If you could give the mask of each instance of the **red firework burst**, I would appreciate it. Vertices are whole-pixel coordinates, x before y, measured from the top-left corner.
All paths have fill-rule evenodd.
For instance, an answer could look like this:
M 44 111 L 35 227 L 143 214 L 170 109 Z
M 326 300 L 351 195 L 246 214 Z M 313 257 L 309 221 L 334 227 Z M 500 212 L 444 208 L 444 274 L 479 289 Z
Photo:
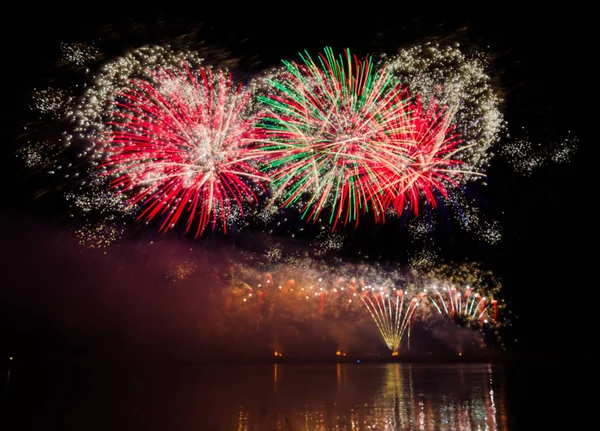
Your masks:
M 399 213 L 403 211 L 407 201 L 413 212 L 418 215 L 420 194 L 431 206 L 436 207 L 435 191 L 447 196 L 446 188 L 448 184 L 458 185 L 462 173 L 455 168 L 463 163 L 453 157 L 462 149 L 459 134 L 453 132 L 454 128 L 451 124 L 452 114 L 447 108 L 440 106 L 436 99 L 432 97 L 426 109 L 421 102 L 421 98 L 417 96 L 416 100 L 410 107 L 409 119 L 412 127 L 400 131 L 395 140 L 403 144 L 398 146 L 396 154 L 401 162 L 394 165 L 387 164 L 383 169 L 388 189 L 386 196 L 389 200 L 390 206 Z
M 107 124 L 110 128 L 102 147 L 106 157 L 101 165 L 112 178 L 112 185 L 122 193 L 128 193 L 130 205 L 140 205 L 141 211 L 137 219 L 151 220 L 161 218 L 160 231 L 164 231 L 174 226 L 185 215 L 187 232 L 196 223 L 196 236 L 200 236 L 208 224 L 221 221 L 224 231 L 232 214 L 236 211 L 243 215 L 243 203 L 257 201 L 251 183 L 265 179 L 253 165 L 260 154 L 252 145 L 256 138 L 253 118 L 250 114 L 251 93 L 242 87 L 234 85 L 230 74 L 205 68 L 192 69 L 191 65 L 185 63 L 181 69 L 158 69 L 143 78 L 131 79 L 129 88 L 119 93 Z

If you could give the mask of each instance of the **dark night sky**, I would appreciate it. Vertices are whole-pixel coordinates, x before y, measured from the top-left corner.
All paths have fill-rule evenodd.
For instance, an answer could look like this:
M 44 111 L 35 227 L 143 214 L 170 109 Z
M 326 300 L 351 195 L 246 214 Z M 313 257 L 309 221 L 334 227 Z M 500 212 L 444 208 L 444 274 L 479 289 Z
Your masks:
M 532 138 L 543 142 L 559 140 L 569 130 L 581 140 L 572 164 L 540 169 L 533 178 L 520 177 L 498 161 L 489 171 L 489 187 L 482 193 L 495 214 L 503 213 L 504 242 L 495 248 L 481 247 L 461 237 L 442 238 L 447 259 L 469 257 L 483 260 L 503 281 L 506 297 L 519 318 L 514 331 L 522 350 L 552 354 L 589 351 L 593 312 L 587 304 L 593 297 L 589 257 L 596 244 L 591 216 L 595 196 L 589 192 L 589 181 L 582 163 L 592 157 L 592 141 L 584 133 L 585 114 L 592 87 L 586 77 L 588 63 L 586 26 L 576 14 L 563 11 L 532 17 L 510 9 L 477 15 L 434 16 L 405 10 L 377 12 L 367 9 L 343 16 L 324 13 L 285 14 L 285 19 L 268 18 L 279 13 L 275 8 L 264 12 L 240 10 L 242 18 L 214 19 L 199 13 L 198 23 L 204 22 L 198 36 L 229 49 L 233 55 L 260 59 L 265 66 L 276 65 L 280 58 L 292 58 L 302 49 L 315 51 L 329 45 L 339 49 L 348 46 L 359 54 L 392 49 L 436 36 L 476 44 L 492 54 L 492 73 L 498 77 L 506 99 L 504 112 L 512 131 L 525 126 Z M 123 40 L 149 42 L 158 35 L 177 35 L 197 26 L 190 13 L 184 21 L 171 14 L 128 18 L 108 12 L 92 17 L 91 13 L 18 15 L 4 29 L 2 80 L 5 87 L 0 105 L 4 183 L 0 232 L 2 256 L 1 286 L 0 319 L 2 352 L 18 350 L 35 356 L 58 336 L 51 330 L 62 306 L 70 313 L 84 301 L 90 314 L 98 313 L 97 321 L 104 321 L 85 293 L 85 288 L 100 289 L 92 283 L 78 286 L 81 292 L 67 295 L 72 303 L 62 303 L 65 283 L 76 284 L 93 267 L 61 240 L 61 221 L 51 201 L 33 202 L 33 188 L 17 164 L 12 153 L 22 141 L 15 139 L 30 114 L 27 105 L 33 87 L 52 75 L 53 63 L 60 55 L 58 44 L 62 41 L 93 39 L 100 24 L 113 24 Z M 391 228 L 361 229 L 355 233 L 352 249 L 393 258 L 396 245 L 390 245 Z M 120 326 L 114 324 L 83 325 L 78 334 L 84 345 L 88 332 L 114 334 Z M 131 307 L 143 296 L 116 289 Z M 170 329 L 186 328 L 186 314 L 176 310 L 183 319 Z M 131 33 L 132 23 L 143 24 L 146 30 Z M 128 271 L 131 280 L 122 285 L 137 285 L 132 269 Z M 66 326 L 77 327 L 79 320 L 73 316 Z M 160 304 L 160 298 L 145 297 L 146 302 Z M 156 289 L 147 291 L 146 296 L 161 295 Z M 110 293 L 104 291 L 101 296 L 110 303 Z M 100 262 L 94 269 L 102 273 Z

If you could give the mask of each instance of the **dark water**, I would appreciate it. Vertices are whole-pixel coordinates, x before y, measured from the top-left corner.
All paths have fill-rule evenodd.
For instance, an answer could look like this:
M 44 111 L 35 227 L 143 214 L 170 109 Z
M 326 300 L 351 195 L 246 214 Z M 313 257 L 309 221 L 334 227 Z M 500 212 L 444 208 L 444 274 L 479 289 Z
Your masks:
M 581 415 L 581 394 L 566 391 L 555 376 L 560 374 L 555 366 L 518 368 L 487 364 L 460 364 L 443 365 L 421 364 L 330 364 L 321 365 L 263 364 L 259 365 L 175 365 L 132 367 L 67 367 L 33 370 L 25 368 L 13 372 L 3 411 L 3 423 L 11 426 L 2 429 L 67 430 L 408 430 L 496 430 L 529 429 L 576 429 L 562 424 L 573 424 Z

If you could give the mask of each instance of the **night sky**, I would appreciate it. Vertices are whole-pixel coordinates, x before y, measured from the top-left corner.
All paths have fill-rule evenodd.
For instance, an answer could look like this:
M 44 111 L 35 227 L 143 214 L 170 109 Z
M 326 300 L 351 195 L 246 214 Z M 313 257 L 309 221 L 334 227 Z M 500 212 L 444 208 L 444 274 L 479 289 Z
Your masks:
M 502 222 L 504 241 L 495 247 L 485 246 L 451 228 L 438 239 L 445 261 L 473 259 L 483 262 L 503 281 L 504 295 L 517 318 L 512 329 L 506 333 L 513 351 L 551 356 L 590 352 L 595 284 L 591 276 L 590 257 L 596 245 L 592 206 L 595 200 L 583 162 L 591 159 L 593 143 L 584 130 L 585 113 L 594 102 L 590 94 L 594 87 L 585 76 L 589 72 L 586 27 L 575 14 L 559 11 L 548 15 L 522 16 L 518 10 L 495 10 L 489 14 L 433 16 L 422 12 L 362 9 L 352 14 L 332 15 L 318 10 L 274 18 L 283 10 L 253 11 L 229 11 L 226 18 L 215 19 L 220 14 L 190 13 L 184 19 L 171 13 L 124 16 L 118 12 L 25 14 L 5 19 L 11 23 L 3 28 L 3 84 L 0 123 L 4 185 L 0 214 L 0 245 L 2 252 L 0 279 L 0 352 L 32 358 L 43 356 L 49 351 L 61 351 L 61 344 L 86 348 L 89 343 L 111 346 L 109 339 L 128 339 L 129 329 L 154 321 L 164 346 L 194 330 L 193 290 L 168 292 L 149 281 L 154 275 L 150 261 L 159 251 L 141 251 L 134 237 L 113 253 L 112 260 L 81 254 L 69 234 L 62 204 L 50 196 L 33 199 L 41 181 L 30 179 L 13 154 L 22 143 L 22 127 L 33 115 L 29 107 L 33 88 L 48 83 L 60 54 L 59 42 L 94 40 L 98 34 L 112 35 L 115 50 L 163 41 L 196 31 L 190 40 L 205 40 L 243 59 L 239 76 L 248 76 L 306 49 L 314 53 L 327 45 L 339 50 L 348 46 L 357 54 L 393 52 L 395 48 L 434 39 L 478 46 L 492 55 L 491 71 L 505 97 L 503 111 L 513 135 L 524 127 L 533 142 L 560 141 L 569 131 L 580 139 L 578 150 L 571 163 L 541 168 L 530 178 L 516 174 L 499 158 L 492 160 L 487 187 L 480 191 L 488 210 Z M 369 259 L 391 261 L 402 258 L 406 237 L 395 224 L 377 227 L 366 224 L 346 231 L 353 241 L 341 254 L 351 260 L 367 255 Z M 206 247 L 206 241 L 172 235 L 163 238 L 162 253 L 182 254 L 191 247 Z M 121 273 L 104 274 L 121 267 Z

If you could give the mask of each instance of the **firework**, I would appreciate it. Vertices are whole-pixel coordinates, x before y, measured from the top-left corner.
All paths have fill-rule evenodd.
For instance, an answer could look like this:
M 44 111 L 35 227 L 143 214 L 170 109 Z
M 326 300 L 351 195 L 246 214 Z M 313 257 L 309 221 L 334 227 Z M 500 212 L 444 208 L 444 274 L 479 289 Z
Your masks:
M 567 163 L 571 161 L 577 149 L 578 143 L 578 139 L 573 137 L 567 137 L 554 147 L 550 156 L 550 160 L 555 163 L 559 164 L 563 163 Z
M 68 74 L 64 82 L 77 82 L 70 88 L 61 88 L 50 86 L 34 91 L 31 108 L 38 113 L 36 121 L 26 126 L 24 135 L 31 139 L 18 150 L 16 155 L 21 158 L 25 166 L 34 170 L 53 175 L 52 181 L 45 180 L 49 185 L 39 192 L 38 196 L 51 190 L 65 197 L 70 206 L 69 217 L 77 216 L 77 224 L 86 226 L 78 229 L 82 238 L 89 237 L 89 225 L 115 221 L 120 216 L 137 211 L 136 205 L 124 205 L 124 195 L 110 189 L 110 179 L 97 168 L 105 154 L 98 150 L 104 134 L 112 129 L 105 122 L 119 93 L 128 87 L 131 78 L 139 75 L 142 71 L 155 67 L 179 64 L 185 59 L 201 63 L 200 59 L 191 52 L 175 53 L 167 47 L 147 47 L 132 51 L 101 66 L 97 71 L 81 74 L 79 68 L 64 67 L 67 62 L 78 66 L 99 59 L 99 53 L 93 45 L 81 43 L 62 43 L 63 61 L 58 70 Z
M 316 255 L 324 255 L 331 251 L 337 251 L 341 250 L 344 245 L 345 239 L 343 235 L 333 232 L 323 231 L 318 234 L 315 240 L 315 243 L 312 244 L 312 248 Z
M 483 224 L 482 229 L 479 234 L 482 239 L 491 245 L 495 245 L 501 242 L 502 238 L 501 226 L 499 222 L 495 220 L 491 221 L 485 221 Z
M 70 105 L 73 101 L 73 96 L 63 89 L 49 87 L 41 90 L 34 89 L 33 101 L 32 109 L 49 116 L 54 119 L 59 119 Z
M 87 189 L 94 192 L 86 193 L 77 193 L 69 192 L 65 193 L 66 200 L 71 204 L 75 214 L 80 214 L 84 215 L 91 214 L 104 216 L 106 218 L 113 218 L 117 214 L 127 214 L 133 210 L 127 203 L 125 199 L 122 195 L 116 195 L 102 188 L 105 183 L 97 181 Z
M 35 92 L 32 108 L 44 116 L 44 129 L 56 134 L 56 147 L 63 147 L 58 151 L 52 151 L 47 141 L 25 145 L 17 154 L 28 167 L 45 168 L 46 172 L 55 174 L 54 188 L 66 190 L 65 197 L 71 205 L 70 216 L 83 216 L 88 224 L 92 219 L 100 223 L 131 214 L 147 221 L 162 218 L 160 226 L 162 232 L 175 224 L 183 211 L 187 214 L 187 230 L 196 218 L 198 225 L 196 236 L 210 223 L 222 223 L 224 227 L 236 223 L 239 229 L 244 215 L 255 201 L 256 181 L 264 177 L 252 166 L 254 155 L 249 148 L 254 121 L 249 115 L 252 108 L 252 95 L 249 89 L 235 84 L 227 71 L 215 71 L 205 65 L 197 53 L 190 51 L 174 51 L 168 47 L 149 46 L 130 51 L 102 65 L 95 71 L 85 70 L 84 81 L 68 90 L 51 87 Z M 99 52 L 92 44 L 76 43 L 62 43 L 63 61 L 80 66 L 101 58 Z M 78 88 L 85 89 L 77 97 Z
M 80 245 L 89 248 L 96 249 L 105 248 L 109 246 L 120 238 L 124 232 L 123 228 L 113 223 L 101 222 L 103 223 L 88 224 L 76 229 L 75 232 L 79 240 Z
M 430 238 L 432 234 L 435 227 L 435 219 L 429 221 L 424 218 L 414 218 L 408 225 L 408 231 L 411 236 L 415 239 L 426 239 Z
M 324 278 L 326 271 L 323 266 L 306 259 L 297 259 L 291 262 L 284 263 L 273 266 L 271 270 L 258 271 L 244 266 L 237 266 L 237 273 L 232 279 L 233 290 L 229 291 L 238 297 L 241 302 L 262 310 L 262 319 L 275 313 L 285 314 L 288 318 L 299 321 L 326 319 L 341 319 L 356 311 L 359 302 L 356 293 L 356 287 L 339 278 L 335 280 Z
M 179 262 L 174 262 L 170 264 L 166 274 L 166 277 L 171 280 L 175 284 L 180 283 L 180 282 L 189 278 L 193 274 L 197 267 L 196 263 L 192 261 L 183 261 Z
M 40 142 L 30 142 L 18 149 L 16 153 L 16 157 L 20 158 L 25 166 L 30 169 L 42 169 L 51 167 L 56 160 L 61 150 L 61 146 L 49 141 L 44 141 Z
M 268 260 L 272 262 L 277 262 L 281 260 L 283 256 L 281 248 L 277 247 L 272 247 L 274 248 L 269 249 L 266 254 Z
M 500 107 L 502 100 L 494 88 L 492 79 L 487 72 L 488 60 L 484 54 L 477 52 L 467 55 L 456 47 L 433 44 L 425 44 L 406 49 L 401 49 L 396 56 L 385 59 L 392 72 L 408 85 L 409 91 L 419 93 L 424 101 L 434 100 L 447 107 L 452 114 L 451 123 L 455 125 L 456 130 L 465 144 L 460 151 L 460 169 L 464 171 L 463 180 L 477 179 L 477 173 L 481 174 L 488 165 L 493 154 L 492 148 L 499 143 L 501 134 L 506 126 Z
M 416 269 L 429 268 L 435 264 L 439 257 L 437 249 L 426 243 L 426 246 L 421 248 L 413 254 L 410 258 L 409 262 L 409 266 Z
M 483 184 L 480 180 L 486 176 L 486 170 L 497 146 L 501 147 L 500 152 L 504 151 L 505 145 L 500 145 L 502 135 L 507 126 L 500 109 L 502 100 L 494 85 L 494 81 L 487 71 L 489 63 L 488 58 L 481 52 L 465 53 L 456 46 L 442 46 L 435 44 L 424 44 L 401 50 L 395 56 L 383 58 L 394 75 L 399 77 L 407 85 L 410 92 L 420 94 L 428 108 L 432 100 L 447 107 L 448 117 L 447 121 L 453 126 L 453 131 L 460 136 L 462 143 L 453 155 L 457 163 L 447 166 L 447 170 L 460 170 L 460 175 L 451 176 L 454 181 L 445 183 L 445 194 L 438 194 L 436 202 L 445 209 L 441 212 L 445 217 L 455 219 L 463 230 L 473 232 L 477 238 L 493 245 L 499 243 L 502 237 L 497 221 L 484 219 L 478 202 L 473 197 L 473 189 L 476 184 Z M 422 222 L 430 223 L 432 232 L 434 222 L 431 218 Z M 412 228 L 412 232 L 420 235 L 418 231 Z
M 517 139 L 509 143 L 503 147 L 501 154 L 506 157 L 508 161 L 516 172 L 524 176 L 530 176 L 537 170 L 552 164 L 560 164 L 570 162 L 575 153 L 579 139 L 569 136 L 560 141 L 546 145 L 535 144 L 528 138 Z
M 455 210 L 454 214 L 460 228 L 466 231 L 475 231 L 482 223 L 482 211 L 476 200 L 468 196 L 460 190 L 454 190 L 449 196 L 448 200 L 450 203 L 451 208 Z
M 500 312 L 506 305 L 499 299 L 500 285 L 491 272 L 482 270 L 479 265 L 472 263 L 458 265 L 444 265 L 430 268 L 428 273 L 424 278 L 426 287 L 423 291 L 427 296 L 435 313 L 446 317 L 461 325 L 479 329 L 487 327 L 496 327 L 502 324 Z
M 477 200 L 462 189 L 453 189 L 448 195 L 445 201 L 448 216 L 453 218 L 457 223 L 460 229 L 474 234 L 478 240 L 485 242 L 492 246 L 500 243 L 502 239 L 502 229 L 500 224 L 497 220 L 489 218 L 482 210 Z
M 410 330 L 412 319 L 421 301 L 421 297 L 405 298 L 409 291 L 397 290 L 389 290 L 381 288 L 379 293 L 376 288 L 372 292 L 361 295 L 361 298 L 377 326 L 386 344 L 394 356 L 398 354 L 404 334 Z M 366 286 L 367 289 L 374 289 L 372 286 Z
M 238 61 L 222 50 L 206 45 L 189 52 L 192 35 L 172 40 L 176 47 L 150 46 L 131 50 L 101 65 L 99 60 L 108 56 L 92 43 L 61 43 L 61 69 L 72 74 L 63 82 L 79 82 L 68 90 L 55 87 L 57 79 L 34 94 L 32 107 L 46 132 L 42 139 L 33 139 L 18 151 L 26 166 L 55 174 L 49 188 L 69 188 L 66 195 L 74 210 L 90 220 L 92 214 L 103 216 L 99 222 L 115 220 L 117 215 L 133 215 L 164 230 L 180 225 L 199 236 L 208 226 L 240 229 L 252 222 L 249 215 L 276 226 L 288 221 L 278 213 L 280 205 L 300 209 L 303 217 L 326 229 L 324 221 L 334 225 L 356 223 L 368 212 L 378 222 L 401 215 L 424 252 L 413 260 L 415 266 L 429 265 L 435 251 L 429 238 L 437 224 L 432 213 L 458 218 L 461 228 L 494 245 L 503 238 L 497 221 L 485 219 L 470 190 L 484 174 L 506 124 L 500 110 L 502 100 L 489 73 L 487 56 L 433 43 L 400 50 L 396 55 L 360 59 L 347 50 L 338 56 L 329 48 L 314 59 L 307 53 L 297 62 L 288 62 L 251 88 L 236 87 L 228 73 L 212 69 L 203 57 L 211 58 L 209 63 L 236 67 Z M 567 138 L 561 143 L 540 147 L 526 140 L 501 146 L 499 152 L 509 158 L 517 171 L 529 174 L 544 164 L 569 162 L 575 151 L 577 139 Z M 343 246 L 343 238 L 319 236 L 311 246 L 322 256 Z M 274 190 L 266 191 L 258 184 L 270 176 Z M 413 226 L 409 211 L 430 227 Z M 264 192 L 267 205 L 254 205 Z M 53 147 L 65 144 L 60 154 Z M 261 109 L 253 104 L 256 93 Z M 269 225 L 270 232 L 283 229 Z
M 131 193 L 131 203 L 143 207 L 138 219 L 162 218 L 161 231 L 171 228 L 186 213 L 186 233 L 197 222 L 196 236 L 201 235 L 209 222 L 216 223 L 218 218 L 226 226 L 233 206 L 243 214 L 243 202 L 257 200 L 250 182 L 265 179 L 251 163 L 260 156 L 260 152 L 250 149 L 256 137 L 250 112 L 251 92 L 241 86 L 235 86 L 230 75 L 221 71 L 214 72 L 209 68 L 194 69 L 193 65 L 185 62 L 181 68 L 159 69 L 147 72 L 148 77 L 132 79 L 129 87 L 119 94 L 107 123 L 110 127 L 100 147 L 106 156 L 100 165 L 112 178 L 112 186 L 124 193 Z
M 316 62 L 307 54 L 302 57 L 303 63 L 284 62 L 285 68 L 268 80 L 269 91 L 260 98 L 266 108 L 261 124 L 265 131 L 265 150 L 270 154 L 266 168 L 272 177 L 276 197 L 283 199 L 283 206 L 300 205 L 304 217 L 316 222 L 325 207 L 330 209 L 329 221 L 335 226 L 339 220 L 358 223 L 360 215 L 372 210 L 377 221 L 383 220 L 386 211 L 390 206 L 403 212 L 406 202 L 418 213 L 418 198 L 422 195 L 435 207 L 435 191 L 445 195 L 446 183 L 457 182 L 453 177 L 462 175 L 461 170 L 449 168 L 461 163 L 452 157 L 458 150 L 460 142 L 449 121 L 451 114 L 444 106 L 432 99 L 426 108 L 418 96 L 412 101 L 399 81 L 386 66 L 377 67 L 370 58 L 361 60 L 347 51 L 338 60 L 331 49 L 326 49 Z
M 288 321 L 307 322 L 325 321 L 329 324 L 336 322 L 351 322 L 356 325 L 366 321 L 372 321 L 393 355 L 397 355 L 406 336 L 410 337 L 411 329 L 417 319 L 433 314 L 427 310 L 431 305 L 422 289 L 425 280 L 421 272 L 382 267 L 378 265 L 334 263 L 330 264 L 307 258 L 296 258 L 285 262 L 274 264 L 255 262 L 251 265 L 237 264 L 232 265 L 232 275 L 224 292 L 227 312 L 239 315 L 242 309 L 256 322 L 266 322 L 268 328 L 274 319 L 285 316 Z
M 100 52 L 94 45 L 83 42 L 63 42 L 60 46 L 63 55 L 63 59 L 78 66 L 83 66 L 87 63 L 94 60 L 99 56 Z
M 344 321 L 351 318 L 356 322 L 367 316 L 363 314 L 360 298 L 361 289 L 356 278 L 343 276 L 349 273 L 349 269 L 336 268 L 307 258 L 294 258 L 274 264 L 269 251 L 266 263 L 255 262 L 251 265 L 232 264 L 232 276 L 228 283 L 231 287 L 225 291 L 229 310 L 236 304 L 254 311 L 256 318 L 269 321 L 278 316 L 286 316 L 287 320 L 300 322 L 325 320 L 330 321 Z
M 300 323 L 321 321 L 325 323 L 346 322 L 358 325 L 371 321 L 394 356 L 398 355 L 405 340 L 410 344 L 411 330 L 418 320 L 426 327 L 440 321 L 435 316 L 442 316 L 457 325 L 480 331 L 486 336 L 492 334 L 500 341 L 499 329 L 510 322 L 504 314 L 505 305 L 500 296 L 501 285 L 491 272 L 484 270 L 476 263 L 432 265 L 417 268 L 407 269 L 371 264 L 351 264 L 339 262 L 327 263 L 308 258 L 296 258 L 274 264 L 254 258 L 251 265 L 238 263 L 232 265 L 232 276 L 227 283 L 230 287 L 224 290 L 228 313 L 240 313 L 243 309 L 250 320 L 271 327 L 273 320 L 283 318 Z
M 113 104 L 120 94 L 130 88 L 132 79 L 141 76 L 159 68 L 165 69 L 178 68 L 185 62 L 196 65 L 204 64 L 203 59 L 193 52 L 189 51 L 175 52 L 167 46 L 148 46 L 130 51 L 108 62 L 92 75 L 91 82 L 86 84 L 86 89 L 78 100 L 77 104 L 70 109 L 66 113 L 74 125 L 72 133 L 74 137 L 92 145 L 102 140 L 104 133 L 111 130 L 110 125 L 106 124 L 105 120 L 114 106 Z
M 542 150 L 535 151 L 532 142 L 527 139 L 521 139 L 512 142 L 504 147 L 501 153 L 508 158 L 514 170 L 524 176 L 531 176 L 533 172 L 545 164 L 546 158 Z
M 454 320 L 460 319 L 470 323 L 475 322 L 484 323 L 488 323 L 488 316 L 496 316 L 497 300 L 483 296 L 469 286 L 461 290 L 453 286 L 440 288 L 433 286 L 433 292 L 429 293 L 429 298 L 439 314 L 447 316 Z

